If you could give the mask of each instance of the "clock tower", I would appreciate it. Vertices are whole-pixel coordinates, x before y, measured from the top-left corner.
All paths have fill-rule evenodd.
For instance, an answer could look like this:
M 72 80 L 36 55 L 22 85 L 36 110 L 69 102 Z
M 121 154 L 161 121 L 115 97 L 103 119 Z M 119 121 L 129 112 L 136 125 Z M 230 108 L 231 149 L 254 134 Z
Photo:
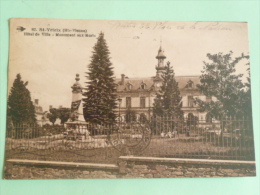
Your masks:
M 156 66 L 156 77 L 161 77 L 162 73 L 165 69 L 164 63 L 164 59 L 167 57 L 164 55 L 164 50 L 163 52 L 161 45 L 158 51 L 158 55 L 156 57 L 157 61 L 158 59 L 158 64 Z

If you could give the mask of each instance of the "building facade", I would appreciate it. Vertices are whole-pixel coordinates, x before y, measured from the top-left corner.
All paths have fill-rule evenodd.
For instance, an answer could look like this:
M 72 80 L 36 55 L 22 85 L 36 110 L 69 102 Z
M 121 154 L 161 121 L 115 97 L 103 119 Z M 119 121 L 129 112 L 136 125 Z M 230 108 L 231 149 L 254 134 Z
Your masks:
M 164 61 L 166 57 L 161 47 L 160 47 L 157 54 L 156 59 L 157 59 L 156 72 L 155 76 L 143 78 L 129 78 L 122 74 L 120 79 L 116 79 L 117 86 L 118 102 L 118 110 L 120 113 L 121 122 L 126 120 L 126 114 L 129 110 L 133 110 L 137 116 L 137 120 L 139 120 L 143 117 L 150 119 L 152 115 L 152 109 L 155 97 L 162 84 L 162 79 L 161 77 L 162 73 L 165 69 Z M 192 120 L 196 119 L 207 122 L 212 122 L 212 117 L 206 113 L 202 113 L 197 111 L 197 106 L 194 101 L 195 97 L 205 101 L 211 101 L 211 97 L 207 97 L 200 92 L 196 86 L 196 85 L 200 83 L 200 79 L 199 76 L 175 76 L 182 97 L 182 101 L 180 103 L 184 112 L 184 118 Z
M 34 99 L 33 106 L 34 104 L 35 112 L 36 116 L 37 124 L 41 126 L 49 122 L 47 116 L 47 111 L 43 111 L 43 109 L 41 105 L 40 107 L 39 100 L 40 99 Z

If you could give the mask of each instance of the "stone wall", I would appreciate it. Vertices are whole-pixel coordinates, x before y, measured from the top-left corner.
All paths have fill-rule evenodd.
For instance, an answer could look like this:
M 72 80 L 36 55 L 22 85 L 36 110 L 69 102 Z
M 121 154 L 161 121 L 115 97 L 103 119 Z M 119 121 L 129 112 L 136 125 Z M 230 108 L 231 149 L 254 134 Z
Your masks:
M 5 168 L 5 179 L 89 179 L 99 179 L 97 178 L 111 179 L 118 178 L 118 170 L 107 170 L 101 169 L 81 168 L 71 167 L 67 168 L 61 167 L 45 167 L 39 166 L 25 165 L 21 165 L 17 164 L 13 165 L 8 164 Z
M 5 179 L 64 179 L 73 178 L 77 179 L 98 178 L 114 179 L 115 178 L 178 178 L 201 177 L 231 177 L 256 176 L 255 163 L 251 161 L 235 161 L 213 160 L 180 159 L 137 157 L 124 156 L 119 158 L 118 165 L 104 165 L 106 164 L 99 165 L 83 163 L 62 163 L 58 164 L 55 162 L 43 163 L 39 161 L 29 161 L 17 160 L 15 161 L 9 160 L 5 167 Z
M 255 162 L 247 161 L 236 161 L 214 160 L 206 160 L 190 159 L 162 158 L 140 157 L 120 157 L 119 166 L 120 172 L 123 178 L 176 178 L 199 177 L 233 177 L 252 176 L 256 176 Z

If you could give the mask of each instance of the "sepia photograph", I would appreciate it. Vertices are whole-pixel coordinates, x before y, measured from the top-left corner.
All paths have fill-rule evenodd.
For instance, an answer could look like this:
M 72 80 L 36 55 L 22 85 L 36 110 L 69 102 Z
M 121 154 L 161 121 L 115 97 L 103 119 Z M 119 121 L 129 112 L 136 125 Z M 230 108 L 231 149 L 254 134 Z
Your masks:
M 101 20 L 61 19 L 13 18 L 9 20 L 10 34 L 9 49 L 7 119 L 5 145 L 5 155 L 4 178 L 12 180 L 17 179 L 109 179 L 142 178 L 256 177 L 254 142 L 254 134 L 251 95 L 249 38 L 248 37 L 248 22 L 210 22 Z

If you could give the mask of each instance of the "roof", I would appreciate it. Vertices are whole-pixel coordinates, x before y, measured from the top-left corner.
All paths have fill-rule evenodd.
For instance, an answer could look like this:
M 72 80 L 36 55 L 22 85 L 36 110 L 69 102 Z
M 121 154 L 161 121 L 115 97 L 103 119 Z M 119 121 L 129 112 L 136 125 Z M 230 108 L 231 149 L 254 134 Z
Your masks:
M 118 84 L 117 89 L 117 91 L 121 91 L 128 90 L 130 91 L 141 90 L 141 84 L 145 84 L 145 89 L 151 89 L 154 85 L 154 77 L 147 77 L 143 78 L 125 78 L 124 84 L 122 86 L 121 79 L 116 79 L 116 83 Z M 200 83 L 200 79 L 199 76 L 175 76 L 175 78 L 178 83 L 179 88 L 181 89 L 188 88 L 187 84 L 191 82 L 193 87 L 191 88 L 193 88 L 198 84 Z M 131 85 L 131 89 L 128 88 L 129 85 Z
M 200 83 L 200 76 L 176 76 L 175 78 L 178 83 L 179 88 L 181 89 L 186 88 L 188 82 L 191 81 L 193 82 L 193 86 L 195 86 Z
M 124 85 L 121 84 L 121 79 L 116 79 L 116 83 L 120 85 L 117 86 L 117 91 L 122 91 L 127 90 L 129 85 L 131 86 L 131 91 L 134 90 L 141 90 L 141 85 L 143 84 L 145 85 L 145 89 L 151 89 L 151 88 L 154 84 L 153 77 L 148 77 L 144 78 L 136 78 L 128 79 L 130 78 L 125 78 Z
M 166 55 L 165 57 L 164 52 L 161 47 L 160 47 L 158 51 L 158 55 L 156 56 L 157 60 L 159 58 L 166 58 Z

